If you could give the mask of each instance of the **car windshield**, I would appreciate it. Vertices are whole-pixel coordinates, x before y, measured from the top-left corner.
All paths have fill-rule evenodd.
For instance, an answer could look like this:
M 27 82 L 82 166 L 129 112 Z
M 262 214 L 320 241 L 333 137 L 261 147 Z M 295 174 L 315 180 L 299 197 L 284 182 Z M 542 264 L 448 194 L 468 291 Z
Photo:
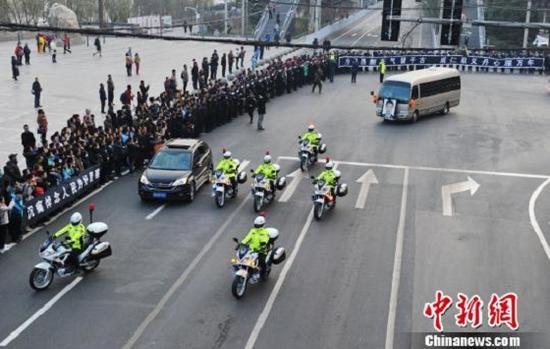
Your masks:
M 190 170 L 192 157 L 190 152 L 186 151 L 165 149 L 156 154 L 151 163 L 150 167 L 151 169 L 174 170 Z
M 404 102 L 408 102 L 410 97 L 410 85 L 409 83 L 394 81 L 385 81 L 379 91 L 379 97 L 384 99 L 386 98 L 391 99 L 395 99 Z

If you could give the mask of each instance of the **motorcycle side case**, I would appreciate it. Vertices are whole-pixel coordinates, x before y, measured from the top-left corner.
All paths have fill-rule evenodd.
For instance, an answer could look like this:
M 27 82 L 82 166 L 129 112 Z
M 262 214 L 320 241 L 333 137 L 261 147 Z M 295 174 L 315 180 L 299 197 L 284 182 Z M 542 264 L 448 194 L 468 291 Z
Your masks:
M 283 262 L 286 258 L 286 250 L 282 247 L 276 247 L 273 253 L 272 260 L 273 265 L 274 264 L 277 265 Z
M 107 233 L 108 229 L 108 225 L 102 222 L 95 222 L 87 226 L 87 231 L 89 235 L 95 238 L 100 238 Z
M 320 154 L 321 154 L 325 153 L 327 149 L 327 145 L 323 143 L 323 144 L 320 145 L 318 150 Z
M 270 228 L 266 228 L 266 229 L 271 240 L 274 241 L 279 237 L 279 231 L 275 228 L 268 227 Z
M 286 184 L 286 177 L 282 176 L 277 179 L 276 185 L 278 190 L 281 190 L 285 188 Z
M 336 190 L 336 194 L 340 197 L 346 196 L 348 192 L 348 188 L 347 184 L 341 184 L 337 186 Z
M 239 184 L 244 184 L 247 180 L 247 173 L 245 171 L 240 171 L 237 177 L 237 180 Z
M 110 244 L 107 242 L 102 242 L 100 243 L 94 247 L 90 254 L 91 259 L 100 259 L 105 258 L 112 255 L 112 250 Z

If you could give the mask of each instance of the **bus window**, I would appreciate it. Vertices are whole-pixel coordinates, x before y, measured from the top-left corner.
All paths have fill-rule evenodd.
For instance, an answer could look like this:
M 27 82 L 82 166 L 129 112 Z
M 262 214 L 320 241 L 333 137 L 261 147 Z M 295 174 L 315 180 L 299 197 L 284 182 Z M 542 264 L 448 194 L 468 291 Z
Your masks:
M 410 97 L 410 85 L 409 83 L 393 81 L 385 81 L 379 91 L 379 97 L 383 99 L 387 98 L 388 99 L 395 99 L 401 102 L 408 102 Z
M 412 92 L 411 99 L 418 99 L 419 97 L 419 89 L 418 85 L 414 85 L 416 86 L 413 86 Z

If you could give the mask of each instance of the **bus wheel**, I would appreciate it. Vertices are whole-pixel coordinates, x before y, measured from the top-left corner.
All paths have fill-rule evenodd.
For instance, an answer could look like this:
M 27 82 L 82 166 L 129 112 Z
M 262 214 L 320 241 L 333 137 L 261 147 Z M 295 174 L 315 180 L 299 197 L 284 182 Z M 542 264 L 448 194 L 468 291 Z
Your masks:
M 449 103 L 447 103 L 449 102 L 445 103 L 445 105 L 441 112 L 442 115 L 447 115 L 449 112 Z
M 418 120 L 418 118 L 419 114 L 417 109 L 413 114 L 411 120 L 412 123 L 416 123 Z

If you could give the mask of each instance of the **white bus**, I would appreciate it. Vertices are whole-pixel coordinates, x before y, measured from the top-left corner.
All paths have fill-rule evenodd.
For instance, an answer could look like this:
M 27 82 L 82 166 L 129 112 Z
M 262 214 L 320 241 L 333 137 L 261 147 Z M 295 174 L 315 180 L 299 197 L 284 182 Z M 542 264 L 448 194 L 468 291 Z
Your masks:
M 377 96 L 372 90 L 373 101 L 376 105 L 376 114 L 386 120 L 408 120 L 415 122 L 421 116 L 438 112 L 444 115 L 448 113 L 450 108 L 459 105 L 460 97 L 461 82 L 459 73 L 456 69 L 432 67 L 430 68 L 409 72 L 392 76 L 385 80 L 379 90 Z

